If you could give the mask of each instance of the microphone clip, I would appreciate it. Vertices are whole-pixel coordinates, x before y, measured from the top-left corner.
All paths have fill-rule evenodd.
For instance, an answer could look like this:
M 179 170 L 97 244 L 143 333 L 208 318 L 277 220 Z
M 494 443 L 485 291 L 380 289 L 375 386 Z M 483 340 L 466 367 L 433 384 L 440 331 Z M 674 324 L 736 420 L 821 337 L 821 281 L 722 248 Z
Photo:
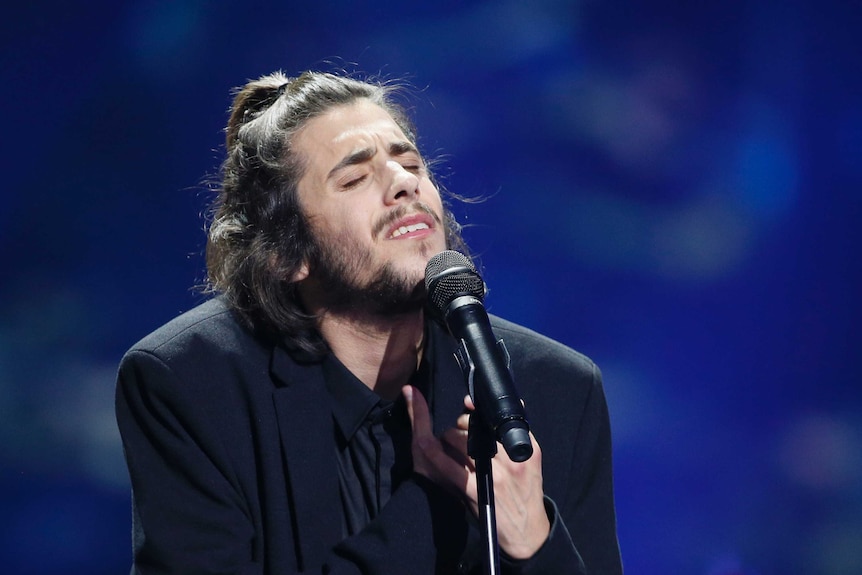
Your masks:
M 482 416 L 482 406 L 478 399 L 474 388 L 476 368 L 465 341 L 461 339 L 458 348 L 454 351 L 454 356 L 461 370 L 468 388 L 468 392 L 474 404 L 474 411 L 470 413 L 467 449 L 468 455 L 475 460 L 494 458 L 497 452 L 496 430 L 487 423 L 488 418 Z M 503 340 L 499 338 L 496 342 L 497 351 L 510 374 L 514 378 L 511 365 L 511 357 Z

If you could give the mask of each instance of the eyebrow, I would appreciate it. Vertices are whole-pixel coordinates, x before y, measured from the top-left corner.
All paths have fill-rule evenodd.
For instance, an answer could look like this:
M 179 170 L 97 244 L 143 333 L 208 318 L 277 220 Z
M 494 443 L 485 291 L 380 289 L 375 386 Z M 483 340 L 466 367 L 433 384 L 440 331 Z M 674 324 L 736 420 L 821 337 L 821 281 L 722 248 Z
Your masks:
M 366 162 L 372 158 L 376 152 L 376 148 L 370 147 L 366 147 L 351 153 L 340 160 L 336 166 L 331 169 L 326 179 L 332 178 L 340 169 Z M 410 153 L 414 153 L 421 157 L 415 145 L 408 141 L 404 140 L 401 140 L 390 143 L 389 147 L 389 154 L 396 157 Z
M 415 145 L 408 141 L 400 140 L 390 144 L 389 153 L 393 156 L 398 156 L 410 153 L 414 153 L 421 157 L 418 150 Z

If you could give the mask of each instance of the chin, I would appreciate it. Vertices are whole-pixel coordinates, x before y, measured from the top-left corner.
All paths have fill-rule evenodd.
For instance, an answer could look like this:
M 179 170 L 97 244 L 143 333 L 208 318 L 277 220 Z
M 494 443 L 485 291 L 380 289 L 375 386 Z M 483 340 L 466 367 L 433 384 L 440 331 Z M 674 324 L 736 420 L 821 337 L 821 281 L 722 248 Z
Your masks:
M 425 274 L 425 270 L 429 261 L 432 257 L 445 250 L 446 246 L 440 246 L 435 242 L 424 241 L 414 246 L 409 255 L 402 254 L 398 255 L 393 255 L 389 261 L 392 268 L 398 275 L 411 281 L 415 281 L 424 283 Z
M 430 259 L 439 252 L 433 250 L 421 254 L 421 257 L 416 258 L 415 263 L 411 264 L 405 271 L 411 277 L 415 276 L 420 281 L 424 281 L 426 268 Z

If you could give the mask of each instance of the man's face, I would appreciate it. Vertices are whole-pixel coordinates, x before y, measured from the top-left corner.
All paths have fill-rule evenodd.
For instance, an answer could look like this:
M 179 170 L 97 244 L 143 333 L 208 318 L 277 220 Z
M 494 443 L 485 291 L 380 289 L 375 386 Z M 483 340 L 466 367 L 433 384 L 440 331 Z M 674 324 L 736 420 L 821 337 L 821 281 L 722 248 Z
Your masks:
M 329 306 L 371 305 L 381 312 L 417 307 L 423 301 L 424 271 L 429 258 L 446 248 L 442 201 L 418 152 L 387 112 L 366 99 L 355 103 L 337 107 L 308 122 L 294 138 L 294 150 L 305 161 L 305 172 L 298 185 L 299 200 L 312 229 L 317 249 L 317 261 L 307 262 L 307 272 L 317 299 Z

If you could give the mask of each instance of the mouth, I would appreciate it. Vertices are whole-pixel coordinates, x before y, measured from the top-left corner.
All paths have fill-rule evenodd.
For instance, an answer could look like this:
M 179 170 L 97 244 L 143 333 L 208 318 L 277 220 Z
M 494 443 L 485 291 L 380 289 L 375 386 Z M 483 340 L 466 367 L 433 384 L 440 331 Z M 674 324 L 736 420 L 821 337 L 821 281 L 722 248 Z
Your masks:
M 373 233 L 374 237 L 381 237 L 387 240 L 417 238 L 423 238 L 434 233 L 442 224 L 440 217 L 431 207 L 422 202 L 416 202 L 410 206 L 400 206 L 381 218 L 374 227 Z
M 430 229 L 428 225 L 424 223 L 419 223 L 406 226 L 402 226 L 392 232 L 393 233 L 389 236 L 393 239 L 409 233 L 415 232 L 419 230 L 425 230 Z
M 434 222 L 432 217 L 426 214 L 421 213 L 401 218 L 389 227 L 386 237 L 389 239 L 423 237 L 432 231 L 434 227 Z

